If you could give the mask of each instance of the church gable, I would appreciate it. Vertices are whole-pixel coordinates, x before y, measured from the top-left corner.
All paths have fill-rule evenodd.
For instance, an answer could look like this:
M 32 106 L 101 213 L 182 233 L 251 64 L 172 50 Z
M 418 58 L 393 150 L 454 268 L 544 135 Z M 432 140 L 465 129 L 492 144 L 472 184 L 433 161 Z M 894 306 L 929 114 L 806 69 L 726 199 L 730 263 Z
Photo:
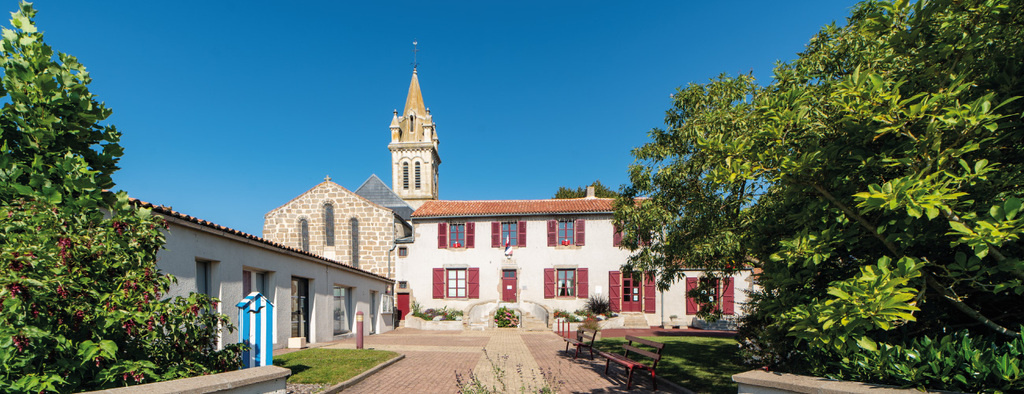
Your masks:
M 265 215 L 263 235 L 266 239 L 310 252 L 347 265 L 363 269 L 386 276 L 387 252 L 393 240 L 394 226 L 394 213 L 389 209 L 374 203 L 329 180 L 326 180 Z

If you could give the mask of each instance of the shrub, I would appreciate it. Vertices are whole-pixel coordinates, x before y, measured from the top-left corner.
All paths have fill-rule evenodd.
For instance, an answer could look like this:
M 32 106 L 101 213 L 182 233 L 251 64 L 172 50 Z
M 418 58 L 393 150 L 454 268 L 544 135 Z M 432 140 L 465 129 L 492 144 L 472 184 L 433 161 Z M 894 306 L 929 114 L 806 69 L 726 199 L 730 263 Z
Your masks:
M 501 307 L 496 310 L 494 317 L 494 321 L 497 327 L 518 327 L 519 323 L 519 318 L 516 314 L 515 311 L 506 307 Z
M 989 392 L 998 390 L 1013 391 L 1021 389 L 1024 381 L 1024 339 L 1019 338 L 996 345 L 999 338 L 973 337 L 965 331 L 959 331 L 934 339 L 927 336 L 914 339 L 903 346 L 882 345 L 877 352 L 862 351 L 840 361 L 841 368 L 836 373 L 824 368 L 817 372 L 829 378 L 878 382 L 904 386 L 974 392 Z
M 611 316 L 611 309 L 609 299 L 602 296 L 594 295 L 589 297 L 584 308 L 592 314 L 599 315 Z

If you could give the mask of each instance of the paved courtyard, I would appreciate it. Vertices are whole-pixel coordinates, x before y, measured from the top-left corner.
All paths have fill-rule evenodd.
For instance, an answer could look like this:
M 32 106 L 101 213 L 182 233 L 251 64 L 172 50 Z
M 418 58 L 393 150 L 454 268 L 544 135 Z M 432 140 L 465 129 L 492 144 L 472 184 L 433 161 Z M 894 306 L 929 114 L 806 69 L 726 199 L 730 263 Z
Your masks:
M 384 334 L 364 337 L 364 347 L 399 352 L 407 356 L 403 359 L 345 390 L 346 393 L 379 393 L 383 392 L 440 393 L 458 392 L 456 375 L 466 382 L 473 373 L 485 385 L 509 392 L 535 392 L 548 380 L 563 393 L 598 392 L 626 392 L 624 369 L 612 363 L 609 377 L 603 373 L 605 366 L 604 359 L 599 356 L 592 360 L 582 355 L 577 361 L 564 352 L 565 343 L 554 332 L 528 332 L 515 329 L 497 329 L 485 331 L 428 331 L 401 328 Z M 631 392 L 651 392 L 650 376 L 636 371 Z M 347 339 L 325 348 L 355 348 L 355 339 Z M 659 385 L 659 392 L 675 392 L 667 385 Z

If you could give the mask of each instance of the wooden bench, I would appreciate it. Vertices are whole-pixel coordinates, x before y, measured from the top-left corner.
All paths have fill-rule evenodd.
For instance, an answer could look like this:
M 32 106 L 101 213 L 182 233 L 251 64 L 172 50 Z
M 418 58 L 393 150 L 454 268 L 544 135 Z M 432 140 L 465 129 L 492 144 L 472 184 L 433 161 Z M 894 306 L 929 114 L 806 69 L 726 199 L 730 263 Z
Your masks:
M 596 336 L 596 330 L 581 327 L 577 330 L 575 338 L 562 338 L 566 343 L 566 352 L 568 352 L 570 344 L 576 346 L 576 351 L 573 358 L 577 358 L 581 348 L 589 348 L 591 360 L 594 358 L 593 344 Z
M 650 370 L 654 390 L 657 390 L 657 381 L 655 375 L 655 369 L 661 357 L 661 353 L 665 345 L 664 344 L 632 336 L 626 336 L 627 344 L 623 344 L 624 351 L 622 355 L 600 351 L 598 353 L 607 359 L 605 374 L 608 374 L 609 367 L 611 362 L 615 362 L 623 366 L 628 369 L 627 385 L 626 390 L 630 389 L 633 373 L 635 369 Z M 630 352 L 650 358 L 654 362 L 649 365 L 643 362 L 632 359 L 628 357 Z M 654 348 L 655 352 L 642 349 L 633 346 L 634 342 Z

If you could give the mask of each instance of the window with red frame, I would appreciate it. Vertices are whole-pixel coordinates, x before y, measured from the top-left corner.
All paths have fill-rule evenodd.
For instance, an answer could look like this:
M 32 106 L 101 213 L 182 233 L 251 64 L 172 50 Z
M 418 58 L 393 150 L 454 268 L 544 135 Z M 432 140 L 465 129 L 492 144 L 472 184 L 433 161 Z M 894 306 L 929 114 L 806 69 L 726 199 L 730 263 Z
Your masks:
M 557 240 L 559 245 L 573 245 L 575 242 L 575 229 L 574 224 L 576 223 L 572 220 L 560 220 L 558 223 L 558 236 Z
M 455 248 L 464 247 L 465 245 L 465 223 L 459 224 L 449 224 L 449 247 Z
M 501 222 L 501 234 L 500 243 L 503 247 L 506 241 L 513 247 L 519 246 L 518 243 L 518 222 Z
M 576 295 L 576 281 L 575 279 L 576 269 L 557 269 L 557 296 L 562 297 L 572 297 Z

